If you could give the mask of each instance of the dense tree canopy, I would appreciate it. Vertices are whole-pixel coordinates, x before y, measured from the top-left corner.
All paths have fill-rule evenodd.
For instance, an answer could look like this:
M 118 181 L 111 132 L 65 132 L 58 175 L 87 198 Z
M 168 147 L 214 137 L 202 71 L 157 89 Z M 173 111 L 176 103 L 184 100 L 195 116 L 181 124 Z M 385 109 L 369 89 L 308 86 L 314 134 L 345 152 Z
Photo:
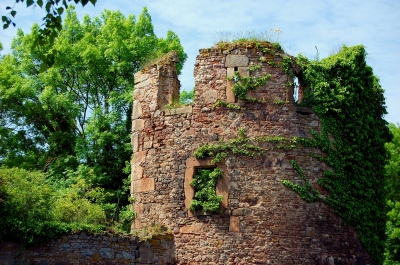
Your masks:
M 385 265 L 400 265 L 400 125 L 390 124 L 388 125 L 393 135 L 393 140 L 385 145 L 391 156 L 385 167 L 386 173 L 387 209 L 388 207 L 386 232 L 387 238 L 385 256 Z
M 42 0 L 15 0 L 14 5 L 6 7 L 6 11 L 8 12 L 8 15 L 2 15 L 3 30 L 7 28 L 11 25 L 15 26 L 16 24 L 14 21 L 17 11 L 14 10 L 14 6 L 17 4 L 25 2 L 27 7 L 37 7 L 44 8 L 47 14 L 43 18 L 44 23 L 44 27 L 38 30 L 38 34 L 35 40 L 35 44 L 44 44 L 47 42 L 53 43 L 55 39 L 58 35 L 62 28 L 62 17 L 61 17 L 68 5 L 72 0 L 46 0 L 45 2 Z M 97 0 L 73 0 L 75 4 L 81 3 L 83 7 L 90 1 L 94 6 Z M 53 59 L 55 57 L 50 57 Z
M 100 17 L 92 19 L 86 16 L 81 24 L 72 6 L 67 11 L 62 30 L 54 43 L 48 43 L 32 51 L 31 47 L 39 32 L 39 25 L 34 25 L 30 34 L 25 34 L 20 30 L 12 45 L 12 54 L 5 55 L 0 60 L 0 165 L 11 167 L 16 166 L 30 170 L 35 169 L 45 171 L 54 180 L 67 180 L 81 175 L 95 185 L 115 192 L 112 201 L 120 200 L 120 190 L 129 170 L 125 170 L 131 157 L 130 139 L 131 125 L 131 108 L 134 73 L 148 61 L 173 49 L 178 51 L 180 59 L 179 70 L 187 58 L 176 34 L 170 30 L 165 39 L 157 37 L 154 33 L 150 15 L 145 7 L 137 19 L 133 16 L 126 17 L 120 12 L 104 11 Z M 54 54 L 54 60 L 47 70 L 40 69 L 44 58 L 49 54 Z

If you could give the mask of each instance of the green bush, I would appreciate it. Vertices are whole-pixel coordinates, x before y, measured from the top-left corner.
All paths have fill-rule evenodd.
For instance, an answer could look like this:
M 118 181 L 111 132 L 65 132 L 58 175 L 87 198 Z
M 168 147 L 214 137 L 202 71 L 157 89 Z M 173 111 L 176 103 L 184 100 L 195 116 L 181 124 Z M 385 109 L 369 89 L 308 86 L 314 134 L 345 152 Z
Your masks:
M 3 189 L 7 195 L 0 210 L 0 238 L 10 238 L 18 240 L 25 243 L 32 243 L 36 241 L 38 235 L 46 235 L 45 231 L 54 226 L 52 213 L 51 209 L 53 204 L 52 200 L 55 191 L 52 186 L 47 183 L 43 174 L 39 172 L 35 171 L 30 172 L 23 169 L 15 168 L 10 169 L 0 168 L 0 177 L 4 182 Z
M 42 172 L 34 171 L 28 171 L 24 169 L 14 168 L 9 169 L 2 167 L 0 171 L 0 239 L 7 239 L 19 241 L 25 245 L 43 242 L 69 232 L 83 230 L 98 232 L 104 230 L 108 224 L 119 230 L 129 231 L 130 222 L 135 215 L 128 206 L 119 211 L 119 217 L 115 205 L 102 203 L 107 195 L 103 188 L 93 187 L 82 178 L 71 179 L 72 184 L 51 183 Z M 106 210 L 111 207 L 116 217 L 112 220 L 106 220 Z M 113 221 L 119 219 L 119 222 Z
M 388 216 L 386 227 L 386 232 L 387 238 L 385 252 L 385 260 L 384 265 L 400 265 L 400 201 L 394 202 L 389 200 L 387 204 L 391 210 L 387 213 L 387 218 Z
M 62 194 L 58 196 L 54 204 L 53 212 L 55 220 L 66 223 L 72 223 L 74 222 L 84 224 L 100 225 L 106 223 L 106 216 L 103 208 L 101 204 L 95 202 L 100 202 L 104 196 L 104 189 L 96 187 L 96 188 L 91 187 L 84 179 L 78 179 L 78 181 L 69 188 L 65 190 Z

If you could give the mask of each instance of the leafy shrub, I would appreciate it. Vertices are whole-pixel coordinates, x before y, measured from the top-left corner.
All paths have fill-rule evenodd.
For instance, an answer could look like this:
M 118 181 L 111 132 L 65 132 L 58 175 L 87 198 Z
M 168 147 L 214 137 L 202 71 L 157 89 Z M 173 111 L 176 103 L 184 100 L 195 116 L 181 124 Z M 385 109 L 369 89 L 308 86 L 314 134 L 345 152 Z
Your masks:
M 27 171 L 23 169 L 15 168 L 10 169 L 0 168 L 0 178 L 6 183 L 3 187 L 7 195 L 2 207 L 0 209 L 0 238 L 9 238 L 16 239 L 25 243 L 32 243 L 36 241 L 38 235 L 46 236 L 46 230 L 53 230 L 54 225 L 51 211 L 52 207 L 52 200 L 55 191 L 52 186 L 47 183 L 43 174 L 36 171 Z
M 387 239 L 386 243 L 385 256 L 385 260 L 384 265 L 400 265 L 400 201 L 394 202 L 389 200 L 388 205 L 391 210 L 387 213 L 388 221 L 387 219 L 386 231 Z
M 55 200 L 53 211 L 55 220 L 66 223 L 71 223 L 75 222 L 83 224 L 90 224 L 94 225 L 106 223 L 106 216 L 102 205 L 95 202 L 100 202 L 104 196 L 104 189 L 98 187 L 94 188 L 83 179 L 80 179 L 69 188 L 65 190 L 62 194 L 58 196 L 56 202 Z

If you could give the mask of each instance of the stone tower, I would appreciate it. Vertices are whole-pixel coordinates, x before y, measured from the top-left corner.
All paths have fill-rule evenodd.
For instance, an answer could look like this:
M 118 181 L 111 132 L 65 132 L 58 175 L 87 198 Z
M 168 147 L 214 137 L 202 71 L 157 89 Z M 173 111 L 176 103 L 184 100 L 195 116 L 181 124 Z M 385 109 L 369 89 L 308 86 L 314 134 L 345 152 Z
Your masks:
M 179 96 L 180 85 L 175 68 L 178 56 L 174 52 L 135 75 L 132 144 L 133 148 L 131 193 L 136 199 L 133 205 L 137 215 L 132 227 L 138 229 L 156 223 L 169 227 L 174 235 L 176 264 L 373 264 L 363 248 L 353 227 L 344 226 L 342 219 L 323 203 L 307 203 L 294 191 L 283 186 L 280 180 L 286 179 L 300 184 L 304 182 L 289 161 L 296 160 L 314 188 L 326 194 L 317 184 L 317 179 L 322 175 L 325 165 L 310 155 L 319 151 L 311 148 L 269 148 L 272 143 L 261 143 L 267 152 L 263 155 L 250 157 L 231 153 L 220 163 L 213 164 L 210 158 L 198 159 L 194 157 L 194 151 L 205 143 L 215 144 L 237 138 L 240 127 L 244 129 L 247 137 L 281 136 L 289 139 L 293 137 L 311 137 L 310 130 L 320 131 L 320 121 L 311 109 L 296 107 L 293 98 L 293 78 L 282 70 L 282 60 L 287 54 L 266 42 L 230 45 L 201 50 L 197 57 L 194 71 L 195 79 L 195 99 L 192 106 L 173 107 Z M 188 208 L 196 191 L 190 184 L 197 169 L 217 167 L 223 170 L 223 176 L 217 184 L 216 193 L 222 196 L 221 213 L 192 213 Z M 231 91 L 236 81 L 232 77 L 236 71 L 243 77 L 253 76 L 257 78 L 269 73 L 270 78 L 265 84 L 248 93 L 248 98 L 256 98 L 255 102 L 240 99 Z M 219 99 L 226 106 L 214 106 Z

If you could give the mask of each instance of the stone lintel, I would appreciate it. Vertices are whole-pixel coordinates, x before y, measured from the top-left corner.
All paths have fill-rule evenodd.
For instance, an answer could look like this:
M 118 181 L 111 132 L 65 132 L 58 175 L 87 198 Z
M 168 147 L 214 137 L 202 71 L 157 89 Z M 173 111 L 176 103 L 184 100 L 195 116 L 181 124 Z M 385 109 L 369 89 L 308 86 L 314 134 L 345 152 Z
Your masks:
M 179 114 L 192 114 L 192 105 L 188 105 L 186 106 L 182 106 L 178 108 L 169 109 L 165 109 L 165 116 L 169 116 Z
M 230 54 L 226 56 L 225 67 L 241 67 L 248 66 L 249 60 L 249 58 L 245 55 L 234 55 Z

